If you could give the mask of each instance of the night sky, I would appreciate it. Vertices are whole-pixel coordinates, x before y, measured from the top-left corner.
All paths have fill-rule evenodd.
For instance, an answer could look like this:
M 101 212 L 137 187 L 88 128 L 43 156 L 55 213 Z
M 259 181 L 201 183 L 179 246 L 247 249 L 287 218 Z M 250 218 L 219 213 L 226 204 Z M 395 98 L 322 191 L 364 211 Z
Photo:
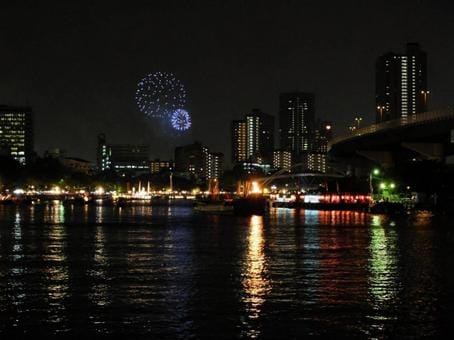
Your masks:
M 228 161 L 230 157 L 230 122 L 256 107 L 277 116 L 279 92 L 299 90 L 316 93 L 316 116 L 334 121 L 337 135 L 342 133 L 357 114 L 365 117 L 366 122 L 372 122 L 374 115 L 374 64 L 377 57 L 387 51 L 404 52 L 406 42 L 419 42 L 428 55 L 428 76 L 431 110 L 454 105 L 454 1 L 281 1 L 255 1 L 124 1 L 119 4 L 115 1 L 61 1 L 54 4 L 46 1 L 2 2 L 0 13 L 0 104 L 31 105 L 35 112 L 35 148 L 39 154 L 50 148 L 65 148 L 69 155 L 95 161 L 96 135 L 103 131 L 111 143 L 151 143 L 151 157 L 171 158 L 174 146 L 201 139 L 212 151 L 224 152 Z M 186 86 L 188 93 L 188 107 L 193 119 L 193 129 L 185 136 L 166 136 L 138 111 L 134 98 L 137 83 L 144 75 L 158 71 L 173 72 Z

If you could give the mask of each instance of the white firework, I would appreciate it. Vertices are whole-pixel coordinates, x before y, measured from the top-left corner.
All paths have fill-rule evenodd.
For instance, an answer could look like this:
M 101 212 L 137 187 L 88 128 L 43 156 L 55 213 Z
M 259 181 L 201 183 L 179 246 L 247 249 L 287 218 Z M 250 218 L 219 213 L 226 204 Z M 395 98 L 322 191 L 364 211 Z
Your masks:
M 148 75 L 138 82 L 135 98 L 139 110 L 148 117 L 153 118 L 158 118 L 167 117 L 177 109 L 183 107 L 186 102 L 186 91 L 184 86 L 172 73 L 164 72 L 155 72 Z

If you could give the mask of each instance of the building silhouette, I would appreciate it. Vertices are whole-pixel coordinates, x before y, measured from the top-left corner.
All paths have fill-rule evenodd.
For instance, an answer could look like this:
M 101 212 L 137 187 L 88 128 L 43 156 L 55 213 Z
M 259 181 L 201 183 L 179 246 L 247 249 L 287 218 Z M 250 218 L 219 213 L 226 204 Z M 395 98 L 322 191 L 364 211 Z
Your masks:
M 175 150 L 175 171 L 183 173 L 188 173 L 197 177 L 201 178 L 205 177 L 206 171 L 206 165 L 208 154 L 208 148 L 200 142 L 194 142 L 194 143 L 182 146 L 176 147 Z
M 295 164 L 301 163 L 307 154 L 312 148 L 314 132 L 315 110 L 315 97 L 313 93 L 297 92 L 291 93 L 282 93 L 279 98 L 279 121 L 280 143 L 280 149 L 290 151 L 292 155 L 292 163 Z

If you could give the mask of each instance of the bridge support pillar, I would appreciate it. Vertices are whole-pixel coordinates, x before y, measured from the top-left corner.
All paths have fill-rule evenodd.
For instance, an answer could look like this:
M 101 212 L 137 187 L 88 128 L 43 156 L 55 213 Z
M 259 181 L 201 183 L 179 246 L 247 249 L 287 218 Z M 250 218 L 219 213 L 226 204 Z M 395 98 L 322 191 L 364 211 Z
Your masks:
M 392 167 L 394 163 L 393 158 L 392 152 L 384 150 L 382 151 L 360 150 L 357 150 L 356 152 L 357 154 L 375 162 L 380 164 L 383 168 L 388 168 Z
M 402 147 L 406 148 L 412 151 L 416 152 L 425 158 L 431 160 L 442 161 L 444 157 L 444 151 L 442 143 L 419 143 L 401 142 Z

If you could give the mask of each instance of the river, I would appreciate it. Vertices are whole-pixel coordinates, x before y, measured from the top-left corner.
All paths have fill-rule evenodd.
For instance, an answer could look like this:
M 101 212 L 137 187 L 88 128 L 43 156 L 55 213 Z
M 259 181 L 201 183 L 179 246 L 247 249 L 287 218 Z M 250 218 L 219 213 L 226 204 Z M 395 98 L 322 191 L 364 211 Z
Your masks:
M 454 217 L 434 216 L 423 212 L 397 219 L 357 212 L 274 209 L 266 216 L 203 215 L 182 207 L 145 207 L 65 206 L 55 201 L 54 205 L 0 206 L 0 335 L 12 337 L 41 335 L 146 337 L 172 339 L 205 338 L 299 338 L 303 336 L 357 337 L 366 338 L 413 337 L 445 337 L 454 326 Z

